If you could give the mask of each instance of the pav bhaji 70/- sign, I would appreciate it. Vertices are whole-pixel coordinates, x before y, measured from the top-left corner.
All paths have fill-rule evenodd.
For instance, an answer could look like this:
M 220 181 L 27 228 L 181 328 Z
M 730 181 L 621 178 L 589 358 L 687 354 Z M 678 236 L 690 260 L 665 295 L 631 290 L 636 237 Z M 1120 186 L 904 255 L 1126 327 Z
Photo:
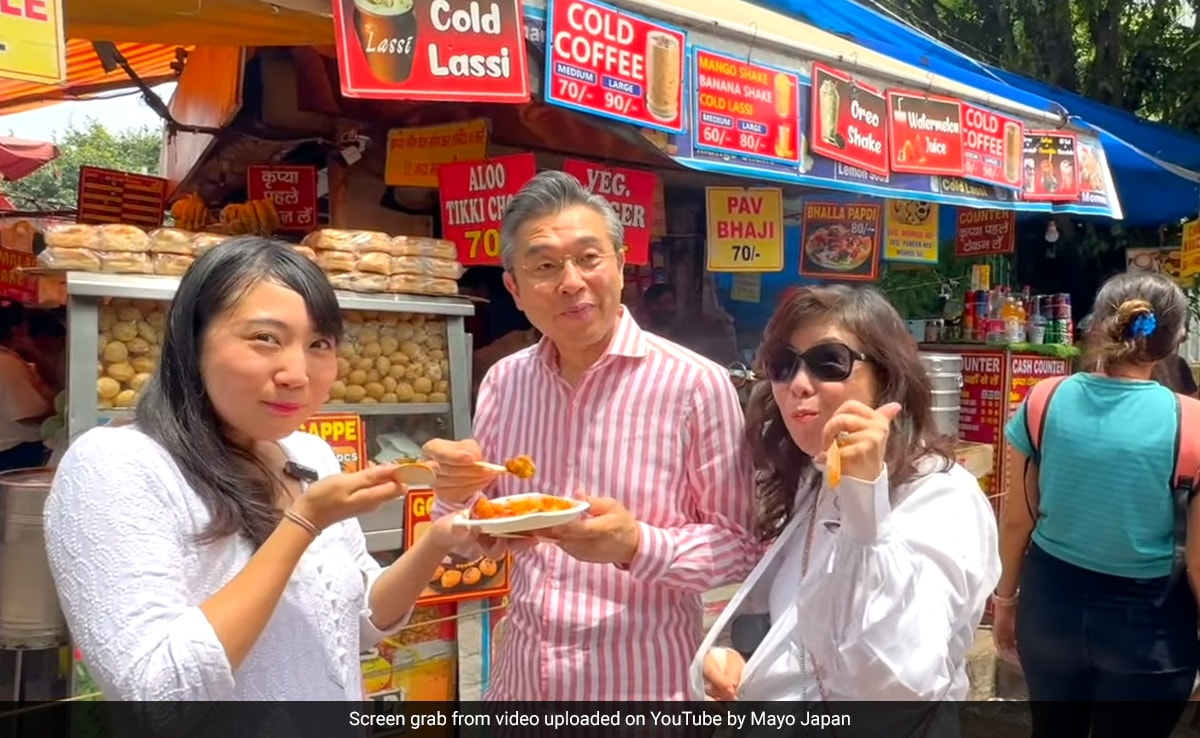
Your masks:
M 784 268 L 782 221 L 782 190 L 778 188 L 743 188 L 709 187 L 707 191 L 707 269 L 716 272 L 779 272 Z

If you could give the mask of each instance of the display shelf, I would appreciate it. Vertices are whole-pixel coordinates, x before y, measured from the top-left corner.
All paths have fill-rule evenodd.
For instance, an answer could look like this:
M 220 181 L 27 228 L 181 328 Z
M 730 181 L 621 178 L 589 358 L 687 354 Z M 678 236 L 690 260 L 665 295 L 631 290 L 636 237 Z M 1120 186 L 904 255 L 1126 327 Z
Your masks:
M 430 415 L 444 415 L 452 413 L 452 405 L 448 403 L 401 403 L 389 404 L 367 403 L 332 403 L 322 406 L 322 413 L 352 413 L 364 416 L 407 416 Z M 105 409 L 96 411 L 97 419 L 104 422 L 132 417 L 133 408 L 124 409 Z
M 70 272 L 65 276 L 68 296 L 170 301 L 173 297 L 180 281 L 177 277 L 76 272 Z M 339 304 L 344 310 L 356 310 L 413 313 L 448 316 L 470 316 L 474 314 L 474 304 L 465 298 L 396 294 L 373 294 L 336 291 Z

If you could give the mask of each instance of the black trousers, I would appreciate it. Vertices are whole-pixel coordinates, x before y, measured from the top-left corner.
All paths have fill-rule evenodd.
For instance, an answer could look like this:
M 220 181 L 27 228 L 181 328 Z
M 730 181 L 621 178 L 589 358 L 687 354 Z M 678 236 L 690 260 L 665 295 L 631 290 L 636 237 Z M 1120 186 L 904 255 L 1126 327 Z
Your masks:
M 42 442 L 26 442 L 0 452 L 0 471 L 4 471 L 23 468 L 43 466 L 48 457 L 48 450 Z
M 1106 575 L 1071 565 L 1032 545 L 1025 561 L 1016 616 L 1018 650 L 1030 695 L 1034 738 L 1168 738 L 1183 712 L 1189 699 L 1200 662 L 1197 607 L 1185 575 L 1171 585 L 1169 578 L 1138 580 Z

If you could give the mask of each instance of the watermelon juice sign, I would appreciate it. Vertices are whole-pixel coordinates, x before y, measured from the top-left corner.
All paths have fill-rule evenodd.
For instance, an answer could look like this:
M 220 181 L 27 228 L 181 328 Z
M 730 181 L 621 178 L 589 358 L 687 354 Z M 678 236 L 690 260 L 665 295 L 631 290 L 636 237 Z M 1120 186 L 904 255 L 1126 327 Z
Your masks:
M 435 100 L 522 103 L 530 99 L 528 67 L 520 0 L 333 0 L 334 31 L 342 92 L 346 97 L 399 100 Z
M 547 16 L 547 54 L 545 92 L 547 102 L 640 126 L 677 133 L 684 130 L 683 82 L 686 36 L 680 29 L 620 10 L 612 6 L 592 0 L 551 0 Z

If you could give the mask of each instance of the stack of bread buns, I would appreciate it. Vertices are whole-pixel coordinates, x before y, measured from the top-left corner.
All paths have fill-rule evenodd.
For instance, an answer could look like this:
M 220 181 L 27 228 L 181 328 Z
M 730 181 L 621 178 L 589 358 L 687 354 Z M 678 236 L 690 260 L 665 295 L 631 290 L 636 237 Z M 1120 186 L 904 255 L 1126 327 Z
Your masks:
M 43 233 L 45 248 L 38 256 L 40 267 L 53 270 L 181 276 L 200 253 L 229 238 L 220 234 L 196 233 L 174 228 L 159 228 L 148 233 L 138 226 L 119 224 L 92 225 L 80 224 L 53 224 L 46 227 Z
M 403 236 L 393 237 L 381 232 L 356 230 L 322 229 L 305 236 L 300 248 L 310 250 L 316 263 L 326 272 L 335 289 L 373 293 L 396 293 L 438 295 L 454 295 L 458 293 L 458 280 L 463 271 L 453 242 L 425 237 Z

